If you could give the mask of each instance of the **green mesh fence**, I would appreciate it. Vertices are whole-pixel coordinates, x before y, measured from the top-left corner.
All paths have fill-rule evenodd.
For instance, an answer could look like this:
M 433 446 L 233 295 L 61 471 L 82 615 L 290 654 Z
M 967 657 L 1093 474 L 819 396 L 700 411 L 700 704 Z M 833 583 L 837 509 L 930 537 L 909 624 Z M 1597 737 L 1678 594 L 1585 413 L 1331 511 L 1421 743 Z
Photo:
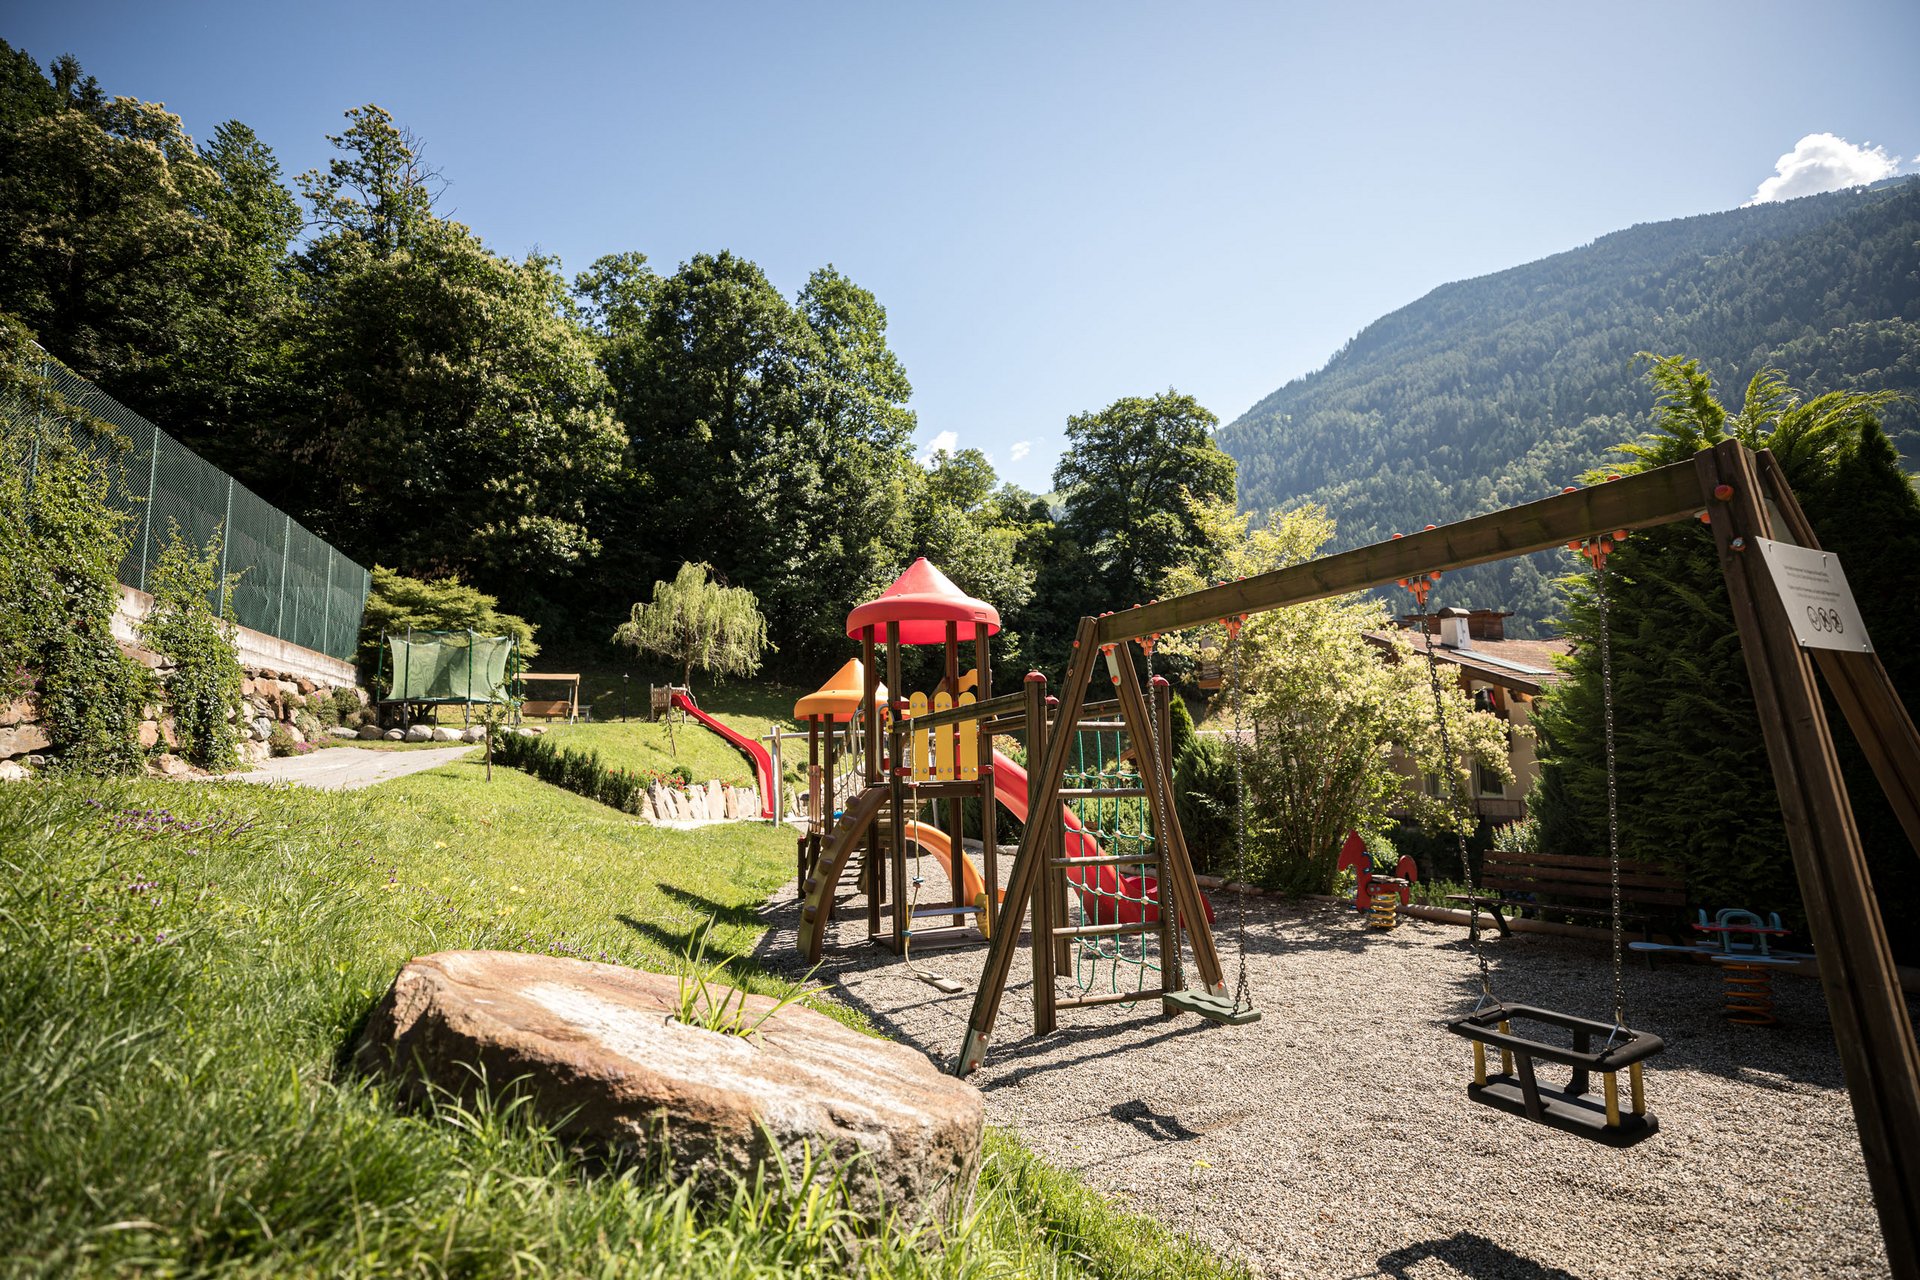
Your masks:
M 421 703 L 479 703 L 505 701 L 511 673 L 513 642 L 508 636 L 482 636 L 472 632 L 414 631 L 384 636 L 383 668 L 392 679 L 386 701 Z
M 149 574 L 175 525 L 190 542 L 202 546 L 223 529 L 223 574 L 240 574 L 230 599 L 238 624 L 341 659 L 353 658 L 370 583 L 368 571 L 94 385 L 39 352 L 39 372 L 64 400 L 83 412 L 78 417 L 47 397 L 24 391 L 0 398 L 0 430 L 9 456 L 22 458 L 30 471 L 38 448 L 63 440 L 104 461 L 111 480 L 111 501 L 132 514 L 130 545 L 119 574 L 122 583 L 145 591 Z M 105 432 L 88 415 L 114 428 Z

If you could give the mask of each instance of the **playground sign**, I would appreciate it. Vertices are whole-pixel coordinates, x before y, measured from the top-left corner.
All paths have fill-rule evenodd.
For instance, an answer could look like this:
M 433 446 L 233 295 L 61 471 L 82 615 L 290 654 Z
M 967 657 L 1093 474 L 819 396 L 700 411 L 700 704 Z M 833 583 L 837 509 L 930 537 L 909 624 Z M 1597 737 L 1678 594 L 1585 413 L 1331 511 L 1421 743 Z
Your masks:
M 1854 652 L 1872 652 L 1868 633 L 1838 559 L 1833 553 L 1760 538 L 1756 539 L 1800 646 Z

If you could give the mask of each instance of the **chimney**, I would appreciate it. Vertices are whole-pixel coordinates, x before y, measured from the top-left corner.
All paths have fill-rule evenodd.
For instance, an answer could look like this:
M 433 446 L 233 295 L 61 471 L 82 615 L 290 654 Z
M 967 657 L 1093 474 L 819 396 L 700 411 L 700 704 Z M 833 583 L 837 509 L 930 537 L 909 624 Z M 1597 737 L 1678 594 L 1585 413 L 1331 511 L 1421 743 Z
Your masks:
M 1472 647 L 1468 610 L 1450 606 L 1439 613 L 1440 642 L 1442 646 L 1458 650 L 1467 650 Z

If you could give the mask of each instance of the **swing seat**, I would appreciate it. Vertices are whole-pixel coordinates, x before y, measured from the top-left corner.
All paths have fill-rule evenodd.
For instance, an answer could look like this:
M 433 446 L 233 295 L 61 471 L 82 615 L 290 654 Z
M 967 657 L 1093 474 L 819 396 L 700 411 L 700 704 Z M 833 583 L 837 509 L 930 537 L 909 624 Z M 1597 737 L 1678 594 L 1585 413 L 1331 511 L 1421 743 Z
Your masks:
M 1665 1049 L 1663 1039 L 1650 1033 L 1615 1028 L 1610 1024 L 1529 1006 L 1501 1004 L 1446 1023 L 1448 1030 L 1475 1043 L 1475 1081 L 1468 1086 L 1469 1099 L 1576 1136 L 1619 1148 L 1630 1147 L 1658 1132 L 1658 1118 L 1645 1109 L 1641 1063 Z M 1511 1023 L 1531 1021 L 1571 1032 L 1572 1048 L 1514 1035 Z M 1535 1060 L 1566 1066 L 1573 1070 L 1568 1084 L 1563 1088 L 1541 1085 L 1535 1073 Z M 1629 1073 L 1629 1107 L 1621 1106 L 1617 1081 L 1620 1071 Z M 1501 1070 L 1490 1075 L 1485 1067 L 1487 1048 L 1501 1051 Z M 1604 1097 L 1595 1099 L 1589 1092 L 1592 1074 L 1601 1074 Z M 1596 1036 L 1603 1048 L 1593 1051 Z
M 1216 994 L 1194 989 L 1184 989 L 1162 995 L 1163 1010 L 1167 1012 L 1189 1012 L 1212 1022 L 1229 1025 L 1243 1025 L 1258 1021 L 1261 1016 L 1259 1009 L 1251 1008 L 1236 1008 L 1234 997 L 1226 994 Z

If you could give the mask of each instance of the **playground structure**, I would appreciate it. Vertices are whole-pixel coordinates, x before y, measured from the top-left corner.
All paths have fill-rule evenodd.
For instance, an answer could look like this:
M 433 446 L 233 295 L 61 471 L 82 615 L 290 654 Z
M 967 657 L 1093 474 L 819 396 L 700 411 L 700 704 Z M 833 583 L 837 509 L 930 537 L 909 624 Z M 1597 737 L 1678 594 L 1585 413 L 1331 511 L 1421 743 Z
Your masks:
M 675 687 L 669 689 L 666 701 L 669 714 L 676 712 L 690 717 L 743 753 L 748 759 L 755 773 L 756 785 L 761 808 L 759 816 L 764 820 L 777 820 L 775 777 L 770 753 L 757 741 L 734 730 L 716 718 L 699 708 L 690 692 L 683 688 Z
M 1033 717 L 1033 726 L 1081 724 L 1094 671 L 1102 658 L 1121 686 L 1123 715 L 1136 726 L 1146 720 L 1128 645 L 1150 648 L 1162 634 L 1238 620 L 1263 612 L 1568 545 L 1589 554 L 1604 593 L 1605 551 L 1634 530 L 1700 517 L 1711 527 L 1746 661 L 1892 1271 L 1899 1277 L 1920 1277 L 1920 1059 L 1814 674 L 1818 667 L 1914 848 L 1920 851 L 1920 737 L 1877 657 L 1861 638 L 1801 634 L 1768 559 L 1782 546 L 1818 553 L 1818 540 L 1773 457 L 1729 439 L 1686 460 L 1515 507 L 1130 609 L 1081 619 L 1058 708 Z M 1653 1131 L 1645 1111 L 1642 1063 L 1662 1047 L 1659 1038 L 1611 1023 L 1491 999 L 1482 959 L 1482 1003 L 1448 1028 L 1473 1043 L 1476 1073 L 1469 1098 L 1590 1139 L 1626 1146 Z M 995 931 L 955 1068 L 964 1075 L 985 1059 L 1018 939 L 1017 929 Z M 1002 909 L 1013 917 L 1048 896 L 1057 826 L 1030 822 L 1015 857 Z M 1030 734 L 1029 809 L 1045 817 L 1067 792 L 1074 734 Z M 1157 735 L 1136 734 L 1153 793 L 1170 787 Z M 1198 926 L 1190 869 L 1171 878 L 1185 919 Z M 1566 1088 L 1543 1088 L 1534 1071 L 1535 1059 L 1571 1068 Z M 1574 1047 L 1512 1033 L 1515 1022 L 1543 1022 Z M 1177 820 L 1155 809 L 1164 846 L 1180 846 Z M 1584 1096 L 1595 1073 L 1603 1077 L 1604 1106 Z M 1621 1112 L 1617 1076 L 1627 1074 L 1632 1113 Z M 1197 962 L 1212 936 L 1197 926 L 1191 933 Z M 1487 1048 L 1501 1051 L 1501 1072 L 1487 1074 Z M 1210 991 L 1219 978 L 1218 957 L 1201 974 Z M 1163 867 L 1185 862 L 1162 854 Z
M 469 723 L 473 704 L 508 704 L 518 675 L 516 649 L 511 636 L 484 636 L 472 631 L 417 631 L 409 627 L 404 633 L 387 633 L 382 636 L 375 684 L 388 680 L 387 694 L 378 700 L 381 706 L 399 706 L 403 724 L 410 724 L 413 708 L 420 706 L 461 705 Z
M 1167 758 L 1171 724 L 1167 681 L 1154 680 L 1152 709 L 1130 669 L 1121 680 L 1120 697 L 1060 714 L 1040 674 L 1029 673 L 1018 692 L 994 694 L 990 638 L 1000 627 L 992 606 L 967 596 L 923 558 L 913 563 L 885 593 L 849 614 L 848 634 L 862 643 L 861 657 L 795 706 L 796 717 L 809 725 L 809 825 L 797 848 L 803 902 L 798 944 L 810 960 L 818 961 L 844 873 L 857 856 L 868 909 L 867 938 L 896 951 L 1020 937 L 1002 911 L 994 814 L 1000 808 L 1054 842 L 1045 875 L 1011 920 L 1030 910 L 1036 972 L 1068 981 L 1064 997 L 1051 980 L 1036 983 L 1036 1033 L 1053 1030 L 1060 1009 L 1147 999 L 1213 1016 L 1223 987 L 1209 922 L 1211 917 L 1170 819 L 1169 791 L 1145 776 Z M 1072 785 L 1036 808 L 1027 771 L 993 744 L 999 737 L 1022 738 L 1030 760 L 1054 742 L 1072 756 Z M 903 647 L 940 645 L 944 671 L 934 692 L 900 697 Z M 951 890 L 945 902 L 922 904 L 922 878 L 906 861 L 909 846 L 942 862 Z M 980 865 L 966 856 L 964 818 L 968 801 L 980 816 Z M 1180 960 L 1184 942 L 1192 948 L 1205 990 L 1186 990 Z M 973 668 L 960 671 L 962 638 L 972 640 Z M 848 771 L 860 785 L 850 793 L 840 780 Z M 876 663 L 883 651 L 887 669 L 883 684 Z
M 1336 862 L 1335 875 L 1351 871 L 1355 878 L 1354 909 L 1368 915 L 1368 927 L 1377 930 L 1390 930 L 1398 926 L 1400 909 L 1410 903 L 1412 885 L 1418 880 L 1417 865 L 1410 856 L 1401 855 L 1391 874 L 1383 874 L 1377 869 L 1374 858 L 1357 832 L 1350 832 Z
M 519 717 L 532 716 L 566 719 L 570 724 L 579 720 L 579 689 L 581 678 L 580 673 L 524 672 L 517 677 L 521 695 L 516 711 Z M 566 689 L 566 697 L 531 699 L 525 695 L 526 686 L 531 683 L 563 685 Z

